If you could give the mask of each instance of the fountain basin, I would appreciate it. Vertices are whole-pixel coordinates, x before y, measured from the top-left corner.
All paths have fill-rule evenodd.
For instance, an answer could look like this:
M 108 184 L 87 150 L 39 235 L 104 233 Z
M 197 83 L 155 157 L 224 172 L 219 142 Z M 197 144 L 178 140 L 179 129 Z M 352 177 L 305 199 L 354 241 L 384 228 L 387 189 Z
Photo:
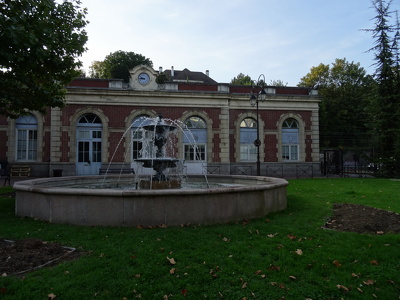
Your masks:
M 156 226 L 164 224 L 170 226 L 176 226 L 189 224 L 202 225 L 225 223 L 247 219 L 262 217 L 272 212 L 283 210 L 287 207 L 287 194 L 286 189 L 288 182 L 284 179 L 265 177 L 243 176 L 207 175 L 209 184 L 218 183 L 219 187 L 183 189 L 150 190 L 120 189 L 93 189 L 73 186 L 81 186 L 97 183 L 103 180 L 103 176 L 78 176 L 36 179 L 17 182 L 13 185 L 16 192 L 16 215 L 22 217 L 29 217 L 53 223 L 94 226 Z M 111 175 L 106 178 L 107 182 L 132 181 L 133 175 Z M 204 181 L 204 176 L 189 176 L 188 181 Z

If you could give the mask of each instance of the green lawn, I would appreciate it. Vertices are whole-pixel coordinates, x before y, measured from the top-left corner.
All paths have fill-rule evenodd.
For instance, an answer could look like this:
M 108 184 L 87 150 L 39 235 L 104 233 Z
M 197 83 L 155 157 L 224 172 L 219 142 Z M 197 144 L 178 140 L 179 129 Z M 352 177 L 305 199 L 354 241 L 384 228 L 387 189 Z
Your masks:
M 301 179 L 290 181 L 288 188 L 288 208 L 283 212 L 272 214 L 260 219 L 226 225 L 158 228 L 154 229 L 87 227 L 51 224 L 26 218 L 22 219 L 14 216 L 14 200 L 0 196 L 0 238 L 17 240 L 29 237 L 61 242 L 64 246 L 75 247 L 88 253 L 78 259 L 27 274 L 25 278 L 0 277 L 0 299 L 46 299 L 50 293 L 58 299 L 266 299 L 398 299 L 400 295 L 400 235 L 391 234 L 379 235 L 365 235 L 321 229 L 327 218 L 332 215 L 332 204 L 339 202 L 362 204 L 394 211 L 400 213 L 400 181 L 385 179 Z M 0 194 L 8 189 L 0 188 Z

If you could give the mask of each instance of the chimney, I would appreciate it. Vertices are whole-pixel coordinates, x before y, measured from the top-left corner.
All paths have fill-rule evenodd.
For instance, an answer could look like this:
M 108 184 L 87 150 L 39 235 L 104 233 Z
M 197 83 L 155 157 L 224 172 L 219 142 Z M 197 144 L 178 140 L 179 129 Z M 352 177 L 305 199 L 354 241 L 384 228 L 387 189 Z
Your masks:
M 163 71 L 163 69 L 160 65 L 159 69 L 159 73 L 162 73 Z
M 174 68 L 175 67 L 171 66 L 171 77 L 174 77 Z
M 209 77 L 209 70 L 206 70 L 206 76 Z

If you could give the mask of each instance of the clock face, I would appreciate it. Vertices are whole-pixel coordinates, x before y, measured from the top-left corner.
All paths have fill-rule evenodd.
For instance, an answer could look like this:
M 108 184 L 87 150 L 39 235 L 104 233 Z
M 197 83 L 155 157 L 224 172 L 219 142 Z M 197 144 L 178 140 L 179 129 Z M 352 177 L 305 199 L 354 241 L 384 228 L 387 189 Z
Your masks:
M 138 77 L 138 82 L 143 85 L 145 85 L 149 83 L 150 79 L 149 75 L 146 73 L 140 73 Z

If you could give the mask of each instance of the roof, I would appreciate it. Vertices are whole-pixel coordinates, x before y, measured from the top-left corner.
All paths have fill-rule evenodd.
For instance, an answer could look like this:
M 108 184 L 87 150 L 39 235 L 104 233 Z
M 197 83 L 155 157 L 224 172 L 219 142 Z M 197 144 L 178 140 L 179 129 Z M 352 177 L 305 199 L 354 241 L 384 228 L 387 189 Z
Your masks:
M 200 72 L 190 71 L 190 70 L 186 68 L 183 70 L 174 70 L 174 76 L 171 76 L 171 70 L 165 70 L 164 72 L 170 80 L 171 81 L 191 82 L 195 82 L 213 84 L 217 84 L 217 82 L 202 72 Z

